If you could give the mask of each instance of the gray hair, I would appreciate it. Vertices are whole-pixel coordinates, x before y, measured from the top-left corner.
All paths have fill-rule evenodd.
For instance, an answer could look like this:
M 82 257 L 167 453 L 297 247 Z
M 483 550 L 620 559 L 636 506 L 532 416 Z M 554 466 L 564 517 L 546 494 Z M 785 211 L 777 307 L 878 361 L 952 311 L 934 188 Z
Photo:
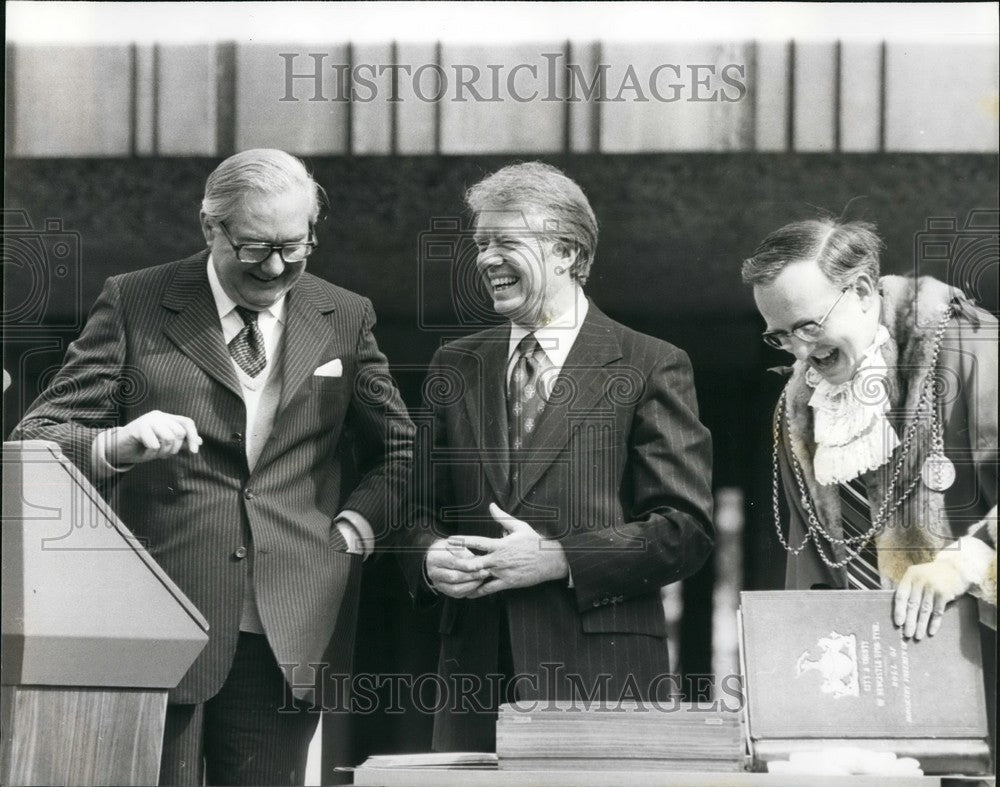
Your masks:
M 546 233 L 550 238 L 567 243 L 578 253 L 570 273 L 581 285 L 586 283 L 595 256 L 598 237 L 598 224 L 590 204 L 579 185 L 554 166 L 535 161 L 507 166 L 490 175 L 467 190 L 464 200 L 475 215 L 488 210 L 501 210 L 519 208 L 536 208 L 551 220 L 551 230 Z
M 326 199 L 325 193 L 312 177 L 301 160 L 281 150 L 261 148 L 242 151 L 224 160 L 207 178 L 201 211 L 210 219 L 225 221 L 244 208 L 247 196 L 253 194 L 283 193 L 292 190 L 302 189 L 308 193 L 310 198 L 309 218 L 311 223 L 315 223 L 319 216 L 321 203 Z
M 786 266 L 796 262 L 814 260 L 829 280 L 837 286 L 845 286 L 859 273 L 867 274 L 874 284 L 878 282 L 880 271 L 880 253 L 885 248 L 873 224 L 857 221 L 843 223 L 831 217 L 790 223 L 767 236 L 742 265 L 742 282 L 755 286 L 771 284 Z

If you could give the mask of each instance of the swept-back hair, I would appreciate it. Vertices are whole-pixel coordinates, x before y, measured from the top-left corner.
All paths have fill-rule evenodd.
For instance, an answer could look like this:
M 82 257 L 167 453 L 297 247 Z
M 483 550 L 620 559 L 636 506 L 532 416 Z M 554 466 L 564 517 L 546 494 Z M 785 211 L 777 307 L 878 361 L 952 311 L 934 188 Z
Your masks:
M 787 224 L 766 237 L 742 265 L 742 281 L 753 286 L 770 284 L 787 265 L 813 259 L 830 281 L 839 286 L 847 285 L 859 272 L 868 274 L 873 283 L 877 283 L 880 271 L 880 253 L 885 248 L 873 224 L 857 221 L 843 223 L 833 218 L 820 218 Z
M 598 224 L 590 204 L 579 185 L 554 166 L 535 161 L 507 166 L 490 175 L 467 190 L 465 197 L 466 203 L 475 214 L 520 208 L 533 208 L 547 216 L 547 236 L 568 244 L 577 251 L 576 261 L 569 274 L 582 285 L 586 282 L 595 257 L 598 237 Z
M 326 200 L 325 193 L 312 177 L 301 160 L 281 150 L 260 148 L 243 151 L 224 160 L 208 177 L 202 202 L 202 210 L 208 218 L 224 221 L 244 209 L 247 197 L 253 194 L 281 193 L 298 189 L 304 190 L 310 197 L 309 218 L 311 223 L 315 223 L 319 216 L 321 206 Z

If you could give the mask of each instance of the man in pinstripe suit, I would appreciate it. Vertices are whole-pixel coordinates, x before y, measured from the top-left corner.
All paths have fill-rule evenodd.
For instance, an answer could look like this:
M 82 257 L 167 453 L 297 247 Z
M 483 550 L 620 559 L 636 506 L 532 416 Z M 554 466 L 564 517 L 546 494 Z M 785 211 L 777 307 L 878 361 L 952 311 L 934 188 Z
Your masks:
M 710 434 L 698 420 L 691 366 L 684 351 L 631 330 L 605 316 L 583 293 L 597 242 L 597 220 L 581 188 L 557 169 L 537 162 L 506 167 L 469 190 L 466 199 L 475 216 L 476 265 L 497 312 L 509 321 L 442 347 L 432 361 L 427 389 L 432 427 L 416 461 L 428 456 L 432 467 L 416 467 L 424 484 L 407 535 L 413 550 L 402 559 L 415 598 L 442 595 L 440 672 L 444 689 L 436 707 L 434 746 L 437 750 L 493 749 L 497 703 L 575 697 L 666 699 L 671 689 L 660 587 L 690 575 L 702 565 L 712 547 Z
M 347 669 L 352 648 L 360 564 L 386 526 L 412 455 L 412 426 L 372 334 L 374 315 L 370 301 L 303 272 L 315 244 L 313 227 L 319 213 L 321 190 L 298 159 L 276 150 L 249 150 L 227 159 L 208 177 L 200 221 L 209 250 L 187 259 L 110 278 L 57 378 L 16 429 L 18 437 L 56 440 L 66 455 L 107 490 L 120 516 L 211 623 L 209 645 L 170 695 L 160 779 L 163 784 L 202 784 L 203 771 L 209 784 L 302 784 L 308 744 L 316 724 L 324 663 L 335 672 Z

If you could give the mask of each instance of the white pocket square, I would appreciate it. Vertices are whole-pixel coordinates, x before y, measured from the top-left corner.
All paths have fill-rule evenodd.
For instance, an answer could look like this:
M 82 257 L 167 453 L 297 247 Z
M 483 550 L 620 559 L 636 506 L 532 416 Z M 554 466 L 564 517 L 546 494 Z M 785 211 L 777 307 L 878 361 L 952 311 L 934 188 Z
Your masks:
M 330 361 L 316 368 L 314 372 L 314 376 L 329 377 L 341 377 L 343 373 L 343 368 L 341 360 L 338 358 Z

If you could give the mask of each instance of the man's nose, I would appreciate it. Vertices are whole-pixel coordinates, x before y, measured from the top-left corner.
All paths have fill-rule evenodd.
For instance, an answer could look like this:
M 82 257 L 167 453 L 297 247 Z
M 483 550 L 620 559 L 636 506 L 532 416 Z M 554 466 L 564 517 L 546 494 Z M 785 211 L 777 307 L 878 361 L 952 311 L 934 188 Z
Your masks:
M 810 354 L 814 345 L 814 342 L 803 340 L 793 335 L 788 339 L 784 349 L 793 354 L 798 361 L 804 361 Z
M 479 267 L 486 268 L 494 266 L 500 263 L 502 259 L 495 248 L 491 246 L 478 251 L 476 262 Z
M 281 257 L 279 250 L 274 249 L 270 255 L 263 261 L 259 264 L 262 271 L 270 277 L 274 277 L 279 275 L 284 272 L 285 264 Z

